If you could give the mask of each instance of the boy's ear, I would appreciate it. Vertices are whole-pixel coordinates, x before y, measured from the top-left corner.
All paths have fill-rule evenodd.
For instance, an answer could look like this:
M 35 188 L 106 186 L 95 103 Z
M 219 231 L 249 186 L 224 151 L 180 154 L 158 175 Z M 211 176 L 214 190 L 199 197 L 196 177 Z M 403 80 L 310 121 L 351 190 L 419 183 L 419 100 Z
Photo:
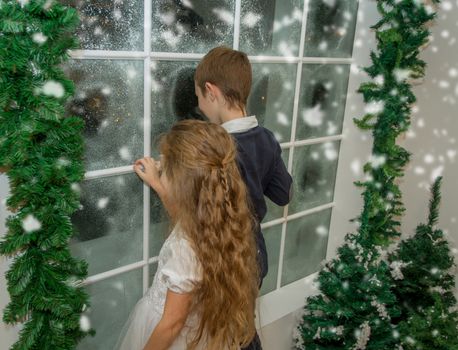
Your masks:
M 210 97 L 212 100 L 222 93 L 221 92 L 219 88 L 215 85 L 209 82 L 207 82 L 206 81 L 205 86 L 206 93 L 210 95 Z

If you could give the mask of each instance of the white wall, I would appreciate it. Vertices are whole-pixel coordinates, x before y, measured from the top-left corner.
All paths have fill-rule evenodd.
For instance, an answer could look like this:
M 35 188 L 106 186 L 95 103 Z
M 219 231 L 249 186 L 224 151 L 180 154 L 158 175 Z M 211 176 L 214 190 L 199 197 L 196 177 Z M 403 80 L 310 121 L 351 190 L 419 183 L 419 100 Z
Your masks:
M 403 140 L 402 145 L 413 154 L 404 179 L 401 184 L 406 211 L 402 226 L 403 234 L 408 235 L 413 233 L 418 223 L 426 222 L 428 203 L 430 196 L 429 189 L 434 177 L 442 173 L 443 177 L 441 208 L 438 227 L 446 232 L 456 260 L 458 263 L 458 213 L 457 209 L 458 201 L 458 188 L 456 184 L 458 176 L 458 44 L 458 0 L 454 1 L 443 1 L 436 22 L 432 28 L 432 43 L 422 52 L 422 57 L 427 63 L 426 76 L 423 83 L 415 87 L 414 92 L 417 98 L 417 104 L 418 112 L 413 115 L 411 131 Z
M 5 233 L 5 220 L 7 215 L 9 215 L 6 210 L 4 200 L 8 195 L 9 188 L 8 183 L 8 178 L 4 175 L 0 175 L 0 239 Z M 9 261 L 1 255 L 0 258 L 0 316 L 2 316 L 4 308 L 9 301 L 9 297 L 6 288 L 5 274 L 9 267 Z M 18 329 L 4 324 L 0 318 L 0 350 L 6 350 L 16 341 Z

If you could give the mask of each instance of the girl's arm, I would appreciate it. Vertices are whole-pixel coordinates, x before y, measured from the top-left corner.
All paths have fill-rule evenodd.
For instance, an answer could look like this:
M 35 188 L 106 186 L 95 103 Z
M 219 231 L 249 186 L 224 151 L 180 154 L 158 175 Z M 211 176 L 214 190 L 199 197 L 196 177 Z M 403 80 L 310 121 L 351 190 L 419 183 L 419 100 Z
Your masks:
M 161 319 L 151 335 L 143 350 L 168 350 L 184 326 L 190 310 L 192 299 L 192 293 L 180 294 L 168 290 L 165 303 L 164 311 Z
M 174 219 L 176 210 L 173 202 L 171 202 L 167 192 L 160 180 L 160 172 L 159 174 L 160 167 L 159 162 L 155 161 L 154 158 L 148 157 L 144 157 L 136 161 L 134 165 L 134 170 L 141 179 L 147 184 L 157 193 L 169 215 Z

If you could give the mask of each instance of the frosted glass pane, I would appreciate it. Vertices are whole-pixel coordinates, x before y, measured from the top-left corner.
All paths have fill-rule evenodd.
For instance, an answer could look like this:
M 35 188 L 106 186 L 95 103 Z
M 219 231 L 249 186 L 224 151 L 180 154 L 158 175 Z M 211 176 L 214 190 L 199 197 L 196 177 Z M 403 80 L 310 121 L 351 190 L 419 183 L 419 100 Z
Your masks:
M 331 216 L 331 208 L 323 211 L 300 218 L 288 221 L 285 242 L 282 276 L 281 285 L 285 285 L 307 276 L 317 271 L 322 260 L 326 259 L 326 254 L 328 238 L 328 234 Z
M 91 307 L 84 313 L 90 320 L 91 327 L 95 329 L 96 333 L 95 337 L 88 336 L 81 341 L 77 348 L 79 350 L 112 350 L 117 342 L 119 335 L 133 308 L 142 295 L 142 269 L 137 269 L 87 286 L 86 291 L 90 294 Z
M 276 205 L 276 204 L 272 202 L 269 198 L 265 197 L 266 202 L 267 206 L 267 212 L 263 222 L 266 222 L 274 220 L 283 217 L 284 207 Z M 288 166 L 289 150 L 287 149 L 282 149 L 282 158 L 285 165 Z
M 175 1 L 177 0 L 153 0 L 152 37 L 152 51 L 176 52 L 197 53 L 205 53 L 215 46 L 225 45 L 232 46 L 233 38 L 233 28 L 235 4 L 235 0 L 219 0 L 215 1 L 197 0 Z
M 251 0 L 249 1 L 242 1 L 240 31 L 241 31 L 240 42 L 240 49 L 251 55 L 256 55 L 263 54 L 268 55 L 291 56 L 298 56 L 303 8 L 303 1 L 299 0 Z
M 115 176 L 84 181 L 81 185 L 81 201 L 83 208 L 72 215 L 72 221 L 77 231 L 71 242 L 71 249 L 73 254 L 86 260 L 89 264 L 89 275 L 92 275 L 138 261 L 142 259 L 142 250 L 143 200 L 142 183 L 134 173 L 129 175 Z
M 95 60 L 73 60 L 65 68 L 67 76 L 76 83 L 76 92 L 73 98 L 67 105 L 67 114 L 81 117 L 85 122 L 84 134 L 85 144 L 85 170 L 94 170 L 129 165 L 136 159 L 143 155 L 143 61 Z
M 143 51 L 143 1 L 139 0 L 119 1 L 93 0 L 65 0 L 61 3 L 77 8 L 80 18 L 80 25 L 77 31 L 77 34 L 83 49 L 100 50 L 138 50 Z
M 352 53 L 354 35 L 357 15 L 358 0 L 310 0 L 308 9 L 306 33 L 304 51 L 304 56 L 323 57 L 351 57 Z
M 292 214 L 301 211 L 327 203 L 332 202 L 336 175 L 340 141 L 328 142 L 320 144 L 298 147 L 294 151 L 293 169 L 292 173 L 293 179 L 293 198 L 289 206 L 289 210 L 288 214 Z
M 349 73 L 349 65 L 309 64 L 304 64 L 302 72 L 301 92 L 299 106 L 299 111 L 297 123 L 296 140 L 327 136 L 341 134 L 346 102 Z
M 297 65 L 293 64 L 253 64 L 253 82 L 251 92 L 248 101 L 248 115 L 256 115 L 260 124 L 272 131 L 279 142 L 289 142 L 291 135 L 291 125 L 293 110 L 295 84 Z
M 153 222 L 153 216 L 150 225 L 150 231 L 149 240 L 150 246 L 149 250 L 150 254 L 150 257 L 158 256 L 164 242 L 170 233 L 172 229 L 170 223 L 165 216 L 161 221 Z
M 267 248 L 268 258 L 268 272 L 264 280 L 260 291 L 260 295 L 266 294 L 276 289 L 277 277 L 278 273 L 279 261 L 280 250 L 281 238 L 282 225 L 279 225 L 268 228 L 262 230 L 265 240 Z
M 180 120 L 187 119 L 203 119 L 198 108 L 198 101 L 195 94 L 194 83 L 194 72 L 198 62 L 182 62 L 160 61 L 153 61 L 151 65 L 152 87 L 152 103 L 151 118 L 153 147 L 156 147 L 156 142 L 160 134 L 168 131 L 173 124 Z

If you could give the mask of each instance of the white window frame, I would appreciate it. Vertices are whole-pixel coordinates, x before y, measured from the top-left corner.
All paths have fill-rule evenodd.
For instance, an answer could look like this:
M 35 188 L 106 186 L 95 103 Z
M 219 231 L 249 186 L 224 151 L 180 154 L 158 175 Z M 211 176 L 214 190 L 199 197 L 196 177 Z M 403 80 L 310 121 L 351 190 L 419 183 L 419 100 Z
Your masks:
M 288 215 L 288 206 L 284 208 L 283 217 L 262 224 L 262 228 L 266 228 L 281 225 L 281 237 L 279 263 L 276 289 L 269 293 L 258 298 L 258 327 L 263 327 L 302 307 L 307 296 L 314 294 L 316 290 L 312 282 L 315 277 L 316 273 L 282 287 L 281 282 L 287 223 L 291 220 L 336 207 L 335 196 L 334 201 L 329 203 L 290 215 Z M 150 69 L 152 60 L 173 61 L 196 61 L 201 59 L 205 54 L 157 52 L 151 52 L 152 0 L 144 0 L 144 51 L 73 50 L 70 54 L 72 59 L 117 59 L 142 60 L 144 64 L 144 156 L 151 156 L 151 73 Z M 343 133 L 336 135 L 297 141 L 295 139 L 303 64 L 340 64 L 353 65 L 359 63 L 355 61 L 355 55 L 349 58 L 303 57 L 309 0 L 304 0 L 299 50 L 299 55 L 295 57 L 273 56 L 249 56 L 250 62 L 255 63 L 288 63 L 297 64 L 295 91 L 292 120 L 292 129 L 290 141 L 281 144 L 281 148 L 290 152 L 287 165 L 288 171 L 292 173 L 294 152 L 296 147 L 333 141 L 341 141 L 334 197 L 338 191 L 337 181 L 342 171 L 340 158 L 342 149 L 342 145 L 345 141 Z M 84 283 L 88 285 L 123 273 L 141 268 L 143 269 L 143 294 L 147 290 L 150 284 L 149 275 L 149 265 L 157 262 L 157 257 L 149 257 L 150 205 L 150 188 L 144 184 L 143 189 L 143 257 L 141 261 L 126 265 L 88 277 Z M 85 172 L 85 180 L 133 173 L 132 166 L 124 166 L 107 169 Z M 353 74 L 351 69 L 347 93 L 347 100 L 344 118 L 344 130 L 356 115 L 349 109 L 349 105 L 355 102 L 354 94 L 348 92 L 356 90 Z M 233 37 L 233 49 L 239 49 L 240 28 L 241 0 L 235 0 L 235 15 Z M 344 234 L 334 221 L 334 210 L 332 210 L 329 237 L 340 236 Z M 359 21 L 363 8 L 363 1 L 359 1 L 357 22 L 355 31 L 358 31 Z M 358 57 L 367 57 L 370 49 L 364 48 Z M 329 240 L 327 258 L 331 257 L 334 253 L 329 248 Z M 347 173 L 343 177 L 348 178 Z

